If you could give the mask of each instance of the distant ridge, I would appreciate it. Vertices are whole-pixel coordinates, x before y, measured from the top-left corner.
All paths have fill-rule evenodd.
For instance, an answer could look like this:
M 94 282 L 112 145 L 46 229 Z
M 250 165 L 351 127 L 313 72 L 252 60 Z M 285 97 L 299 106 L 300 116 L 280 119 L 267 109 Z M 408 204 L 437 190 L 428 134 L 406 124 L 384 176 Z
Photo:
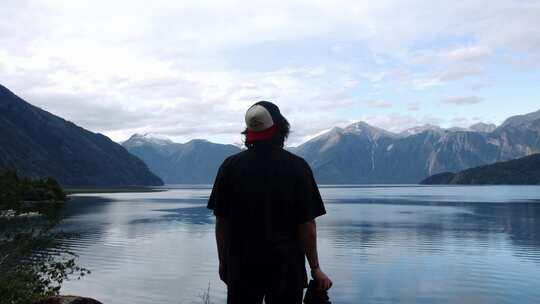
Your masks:
M 535 154 L 529 156 L 504 162 L 499 162 L 494 164 L 472 168 L 456 173 L 447 172 L 434 175 L 423 180 L 420 184 L 465 184 L 474 185 L 497 184 L 509 184 L 536 185 L 540 185 L 540 154 Z
M 412 128 L 396 134 L 371 126 L 364 122 L 359 122 L 343 128 L 335 128 L 289 150 L 306 159 L 311 166 L 319 183 L 334 184 L 355 183 L 366 184 L 383 183 L 414 184 L 427 177 L 442 172 L 456 172 L 469 168 L 517 158 L 540 152 L 540 110 L 533 113 L 511 117 L 498 127 L 492 124 L 479 123 L 466 128 L 456 128 L 444 129 L 438 126 L 428 125 Z
M 217 144 L 200 139 L 181 144 L 159 136 L 135 134 L 120 146 L 101 134 L 93 133 L 65 120 L 29 104 L 4 87 L 0 87 L 0 169 L 15 168 L 23 175 L 34 177 L 53 176 L 64 185 L 77 186 L 159 185 L 163 180 L 168 183 L 212 183 L 220 163 L 228 156 L 242 150 L 238 146 Z M 410 129 L 397 134 L 359 121 L 344 128 L 336 127 L 298 146 L 287 149 L 306 159 L 312 168 L 318 183 L 334 184 L 357 183 L 362 184 L 385 183 L 415 183 L 440 172 L 457 172 L 470 168 L 518 158 L 540 152 L 540 110 L 532 113 L 510 117 L 498 127 L 491 124 L 479 123 L 466 128 L 456 128 L 444 129 L 437 126 L 427 125 Z
M 82 187 L 139 186 L 159 185 L 163 184 L 162 180 L 150 171 L 142 161 L 129 153 L 120 145 L 101 134 L 93 133 L 74 124 L 28 103 L 14 94 L 5 87 L 0 84 L 0 169 L 16 169 L 20 175 L 31 177 L 41 177 L 52 176 L 65 186 Z
M 195 139 L 185 143 L 175 143 L 170 140 L 157 135 L 147 134 L 135 134 L 122 144 L 129 152 L 144 160 L 151 170 L 163 179 L 167 184 L 209 184 L 213 182 L 219 166 L 225 158 L 242 150 L 238 147 L 233 145 L 226 145 L 213 143 L 203 139 Z
M 455 172 L 474 167 L 517 158 L 540 152 L 540 123 L 539 112 L 511 117 L 498 127 L 492 124 L 478 123 L 466 128 L 454 128 L 446 129 L 432 125 L 419 126 L 396 134 L 363 122 L 354 123 L 342 128 L 336 127 L 296 147 L 290 147 L 288 150 L 306 159 L 311 166 L 318 182 L 326 184 L 345 184 L 349 183 L 368 184 L 380 183 L 415 184 L 429 176 L 443 172 Z M 144 160 L 153 171 L 168 183 L 212 183 L 220 163 L 229 155 L 241 151 L 237 146 L 216 144 L 201 140 L 194 140 L 184 144 L 175 143 L 163 137 L 150 134 L 136 134 L 123 144 L 130 152 Z

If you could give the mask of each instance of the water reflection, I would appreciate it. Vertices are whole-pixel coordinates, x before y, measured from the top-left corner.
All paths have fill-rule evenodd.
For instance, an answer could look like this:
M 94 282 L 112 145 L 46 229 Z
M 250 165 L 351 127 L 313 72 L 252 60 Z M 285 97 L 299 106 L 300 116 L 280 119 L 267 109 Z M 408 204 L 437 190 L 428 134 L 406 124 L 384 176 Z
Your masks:
M 328 214 L 319 220 L 319 240 L 322 266 L 334 277 L 335 285 L 330 294 L 334 303 L 531 303 L 540 298 L 540 204 L 540 188 L 500 187 L 485 188 L 467 187 L 384 187 L 353 187 L 323 188 L 322 193 L 327 203 Z M 68 216 L 63 228 L 81 233 L 80 238 L 66 241 L 81 257 L 81 263 L 95 271 L 86 280 L 66 283 L 64 292 L 93 296 L 108 303 L 200 303 L 198 296 L 210 281 L 212 297 L 217 304 L 225 300 L 225 288 L 217 277 L 217 261 L 213 232 L 213 216 L 205 207 L 208 187 L 184 188 L 155 193 L 109 194 L 91 197 L 75 197 L 66 212 Z M 487 200 L 471 201 L 487 192 L 499 194 L 493 203 Z
M 188 207 L 171 209 L 159 209 L 154 211 L 164 212 L 167 213 L 156 218 L 150 218 L 138 219 L 130 221 L 129 224 L 152 223 L 167 221 L 168 222 L 172 222 L 176 221 L 185 223 L 189 225 L 201 225 L 210 224 L 214 222 L 213 216 L 205 206 Z
M 490 303 L 528 303 L 533 299 L 540 299 L 540 293 L 536 287 L 540 282 L 539 270 L 540 242 L 540 203 L 503 203 L 421 202 L 358 200 L 330 206 L 331 218 L 321 220 L 322 234 L 325 242 L 323 263 L 329 264 L 343 281 L 331 294 L 341 303 L 353 303 L 358 299 L 368 302 L 461 303 L 485 302 Z

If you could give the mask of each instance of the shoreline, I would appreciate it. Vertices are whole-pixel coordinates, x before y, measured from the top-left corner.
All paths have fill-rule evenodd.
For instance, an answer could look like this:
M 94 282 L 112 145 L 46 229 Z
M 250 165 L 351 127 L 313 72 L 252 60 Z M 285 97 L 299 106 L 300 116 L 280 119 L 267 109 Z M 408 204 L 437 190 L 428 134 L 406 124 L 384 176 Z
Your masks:
M 100 188 L 98 187 L 94 188 L 90 187 L 86 188 L 82 187 L 75 187 L 71 188 L 67 187 L 63 189 L 67 195 L 80 194 L 106 193 L 139 193 L 158 192 L 162 192 L 167 190 L 165 189 L 159 189 L 150 187 L 140 186 L 135 186 L 131 187 L 104 187 Z

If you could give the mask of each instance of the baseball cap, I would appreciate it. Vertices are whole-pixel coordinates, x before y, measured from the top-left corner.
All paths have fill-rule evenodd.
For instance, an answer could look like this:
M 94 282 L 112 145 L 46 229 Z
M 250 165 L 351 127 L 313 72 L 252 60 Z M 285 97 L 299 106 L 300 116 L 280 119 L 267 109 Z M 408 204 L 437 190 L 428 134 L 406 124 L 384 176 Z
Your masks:
M 267 101 L 260 101 L 251 106 L 246 112 L 245 119 L 246 125 L 248 130 L 255 132 L 260 132 L 268 129 L 274 126 L 276 122 L 280 122 L 283 118 L 277 105 Z

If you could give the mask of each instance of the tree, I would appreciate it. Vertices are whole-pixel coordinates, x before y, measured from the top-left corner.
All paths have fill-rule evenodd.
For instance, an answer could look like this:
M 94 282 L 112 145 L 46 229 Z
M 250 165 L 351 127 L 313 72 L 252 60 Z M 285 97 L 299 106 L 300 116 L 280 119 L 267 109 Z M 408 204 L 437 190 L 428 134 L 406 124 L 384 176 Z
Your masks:
M 75 264 L 76 255 L 60 246 L 58 241 L 68 235 L 52 231 L 61 220 L 61 212 L 66 196 L 58 183 L 52 178 L 33 180 L 26 178 L 19 178 L 14 171 L 0 172 L 0 292 L 2 296 L 0 303 L 19 304 L 31 303 L 43 297 L 55 295 L 59 293 L 63 281 L 71 277 L 80 278 L 90 272 L 86 269 Z

